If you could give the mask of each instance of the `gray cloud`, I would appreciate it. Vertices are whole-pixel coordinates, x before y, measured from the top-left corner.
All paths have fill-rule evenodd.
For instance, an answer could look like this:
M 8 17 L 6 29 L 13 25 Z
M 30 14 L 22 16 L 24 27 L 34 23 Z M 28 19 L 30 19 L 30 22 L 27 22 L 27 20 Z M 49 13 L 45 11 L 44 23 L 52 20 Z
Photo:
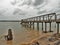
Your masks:
M 46 10 L 42 11 L 40 11 L 37 13 L 38 15 L 41 14 L 46 13 Z
M 6 13 L 7 9 L 3 8 L 5 9 L 1 9 L 0 11 L 0 15 L 4 15 Z
M 15 1 L 10 3 L 13 5 L 17 4 L 20 6 L 27 5 L 38 6 L 44 2 L 44 0 L 35 0 L 34 4 L 32 0 L 24 0 L 25 1 L 21 4 L 19 4 L 20 3 Z M 23 1 L 23 0 L 22 0 L 22 1 Z
M 21 10 L 21 9 L 16 8 L 13 13 L 15 15 L 26 15 L 26 12 Z
M 25 1 L 21 4 L 18 5 L 20 6 L 27 5 L 31 5 L 32 1 L 33 0 L 27 0 L 29 1 Z
M 35 0 L 35 3 L 32 5 L 37 6 L 43 3 L 45 1 L 43 0 Z

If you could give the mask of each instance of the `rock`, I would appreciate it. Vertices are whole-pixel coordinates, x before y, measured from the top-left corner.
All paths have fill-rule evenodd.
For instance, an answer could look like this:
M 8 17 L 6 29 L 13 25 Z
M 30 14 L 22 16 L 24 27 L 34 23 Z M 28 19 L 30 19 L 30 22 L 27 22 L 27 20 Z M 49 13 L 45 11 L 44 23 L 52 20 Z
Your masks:
M 60 45 L 60 40 L 54 44 L 55 45 Z
M 34 40 L 33 40 L 31 44 L 32 45 L 40 45 L 38 41 Z
M 60 33 L 58 34 L 54 34 L 51 36 L 55 37 L 60 38 Z
M 55 37 L 50 37 L 49 36 L 48 41 L 53 42 L 57 40 Z

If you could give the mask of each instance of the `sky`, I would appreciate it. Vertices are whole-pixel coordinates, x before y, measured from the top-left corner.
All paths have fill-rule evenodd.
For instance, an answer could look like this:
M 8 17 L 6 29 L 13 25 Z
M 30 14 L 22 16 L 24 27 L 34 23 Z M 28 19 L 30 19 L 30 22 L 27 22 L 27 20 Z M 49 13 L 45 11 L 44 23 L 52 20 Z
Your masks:
M 31 17 L 38 16 L 42 14 L 51 13 L 53 12 L 60 13 L 60 7 L 59 3 L 60 5 L 60 0 L 0 0 L 0 20 L 19 20 Z

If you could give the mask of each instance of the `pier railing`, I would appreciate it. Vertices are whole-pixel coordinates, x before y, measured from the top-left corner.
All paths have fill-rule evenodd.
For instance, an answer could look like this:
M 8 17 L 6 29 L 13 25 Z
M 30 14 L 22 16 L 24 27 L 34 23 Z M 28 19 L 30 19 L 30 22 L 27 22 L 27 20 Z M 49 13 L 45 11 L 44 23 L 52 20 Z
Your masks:
M 43 15 L 30 18 L 24 19 L 23 19 L 20 21 L 27 22 L 56 22 L 54 21 L 58 20 L 58 17 L 60 19 L 59 17 L 60 15 L 56 15 L 56 13 L 49 13 L 51 14 L 47 14 Z

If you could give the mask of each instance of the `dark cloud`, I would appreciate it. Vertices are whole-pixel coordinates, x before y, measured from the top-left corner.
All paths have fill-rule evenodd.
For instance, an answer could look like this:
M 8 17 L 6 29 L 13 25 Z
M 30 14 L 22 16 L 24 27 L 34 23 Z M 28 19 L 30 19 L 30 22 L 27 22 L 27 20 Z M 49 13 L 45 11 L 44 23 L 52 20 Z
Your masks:
M 32 5 L 37 6 L 43 3 L 45 1 L 43 0 L 35 0 L 35 3 Z
M 38 6 L 44 2 L 44 0 L 35 0 L 34 4 L 32 0 L 26 0 L 28 1 L 24 0 L 25 1 L 21 4 L 18 4 L 19 6 L 28 5 Z M 20 3 L 15 1 L 10 3 L 13 5 L 14 5 L 18 3 Z

